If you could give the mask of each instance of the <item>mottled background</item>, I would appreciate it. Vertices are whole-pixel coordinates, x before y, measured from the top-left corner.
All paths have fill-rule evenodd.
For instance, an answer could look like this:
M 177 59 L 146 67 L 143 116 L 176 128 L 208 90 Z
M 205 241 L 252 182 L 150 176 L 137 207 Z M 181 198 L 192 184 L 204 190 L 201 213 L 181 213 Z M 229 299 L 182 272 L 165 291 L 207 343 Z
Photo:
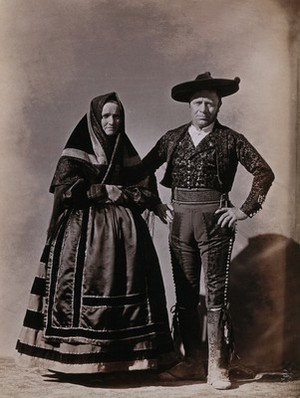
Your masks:
M 48 189 L 58 158 L 70 132 L 88 108 L 91 97 L 111 91 L 117 91 L 125 106 L 127 131 L 142 157 L 166 130 L 189 121 L 188 106 L 170 100 L 170 88 L 177 83 L 195 78 L 197 74 L 210 70 L 215 77 L 241 77 L 240 91 L 236 95 L 224 99 L 219 120 L 246 135 L 268 161 L 276 174 L 276 178 L 262 212 L 253 219 L 240 224 L 234 252 L 232 269 L 232 308 L 236 323 L 237 347 L 243 362 L 262 367 L 278 367 L 283 363 L 300 360 L 299 293 L 299 220 L 296 209 L 296 196 L 299 186 L 296 177 L 298 74 L 297 36 L 299 19 L 297 1 L 281 0 L 168 0 L 0 0 L 1 56 L 0 60 L 1 84 L 0 136 L 1 232 L 1 319 L 0 346 L 2 355 L 12 355 L 25 311 L 30 288 L 44 243 L 52 202 Z M 160 257 L 170 306 L 175 302 L 167 245 L 167 227 L 156 221 L 155 240 Z M 232 194 L 233 202 L 241 205 L 249 189 L 252 180 L 241 167 Z M 162 197 L 168 201 L 169 191 L 161 188 Z

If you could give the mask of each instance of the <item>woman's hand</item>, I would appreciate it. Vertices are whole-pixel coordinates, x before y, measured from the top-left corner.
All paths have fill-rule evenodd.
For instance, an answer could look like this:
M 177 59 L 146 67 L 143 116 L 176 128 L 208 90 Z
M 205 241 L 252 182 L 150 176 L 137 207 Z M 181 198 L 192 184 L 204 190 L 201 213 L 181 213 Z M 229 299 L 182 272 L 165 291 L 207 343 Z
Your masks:
M 172 222 L 173 218 L 173 208 L 172 204 L 166 204 L 160 203 L 162 204 L 159 204 L 155 207 L 154 212 L 160 219 L 164 224 L 166 224 Z
M 116 203 L 120 201 L 121 199 L 125 199 L 124 198 L 122 190 L 122 186 L 116 185 L 105 185 L 106 190 L 108 199 L 114 203 Z
M 234 207 L 224 207 L 217 210 L 216 210 L 215 214 L 222 214 L 219 218 L 217 223 L 222 227 L 228 226 L 229 227 L 234 227 L 235 223 L 239 220 L 244 220 L 249 217 L 248 216 L 238 208 Z

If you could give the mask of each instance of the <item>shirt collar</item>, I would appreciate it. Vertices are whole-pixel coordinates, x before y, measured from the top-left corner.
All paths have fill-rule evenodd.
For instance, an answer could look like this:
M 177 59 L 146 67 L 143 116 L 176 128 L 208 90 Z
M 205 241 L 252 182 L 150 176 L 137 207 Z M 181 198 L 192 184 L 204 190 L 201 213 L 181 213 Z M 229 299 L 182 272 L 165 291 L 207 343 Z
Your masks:
M 200 129 L 196 128 L 192 123 L 189 128 L 189 132 L 196 133 L 198 134 L 202 132 L 203 133 L 207 134 L 211 132 L 212 132 L 213 129 L 215 124 L 215 121 L 213 122 L 207 126 Z

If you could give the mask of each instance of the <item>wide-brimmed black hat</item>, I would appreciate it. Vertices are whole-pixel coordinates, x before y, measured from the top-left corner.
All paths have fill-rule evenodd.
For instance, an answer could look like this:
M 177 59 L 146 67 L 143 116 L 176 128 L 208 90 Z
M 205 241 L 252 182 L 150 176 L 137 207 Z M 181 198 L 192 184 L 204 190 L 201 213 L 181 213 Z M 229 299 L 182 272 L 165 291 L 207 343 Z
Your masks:
M 236 77 L 233 79 L 213 78 L 210 72 L 205 72 L 205 73 L 198 75 L 195 80 L 181 83 L 173 87 L 171 91 L 171 97 L 175 100 L 181 102 L 190 102 L 191 97 L 198 91 L 203 90 L 216 90 L 221 97 L 229 96 L 229 95 L 233 94 L 239 90 L 239 86 L 240 78 Z

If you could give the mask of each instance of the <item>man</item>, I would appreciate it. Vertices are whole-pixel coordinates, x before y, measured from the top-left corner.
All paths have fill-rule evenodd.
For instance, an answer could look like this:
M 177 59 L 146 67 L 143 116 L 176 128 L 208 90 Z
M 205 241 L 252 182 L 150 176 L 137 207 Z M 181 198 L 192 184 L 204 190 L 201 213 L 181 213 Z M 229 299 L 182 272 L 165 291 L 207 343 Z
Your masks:
M 163 379 L 202 378 L 206 376 L 200 356 L 200 345 L 201 335 L 198 314 L 200 272 L 203 268 L 206 294 L 208 349 L 208 369 L 207 382 L 217 389 L 229 389 L 231 385 L 228 374 L 230 353 L 232 355 L 232 343 L 230 319 L 228 312 L 228 278 L 230 257 L 235 234 L 235 226 L 236 222 L 253 216 L 259 210 L 274 179 L 274 174 L 266 162 L 244 136 L 219 123 L 217 118 L 222 102 L 222 97 L 228 96 L 238 91 L 240 79 L 215 79 L 208 72 L 199 75 L 195 80 L 179 84 L 173 87 L 171 95 L 174 100 L 190 104 L 191 122 L 167 132 L 157 143 L 143 161 L 149 172 L 153 172 L 167 161 L 167 168 L 161 184 L 172 189 L 172 205 L 161 204 L 157 206 L 156 213 L 164 223 L 170 222 L 170 248 L 176 294 L 176 305 L 181 336 L 185 353 L 184 360 L 162 374 Z M 252 189 L 240 209 L 230 203 L 228 194 L 232 187 L 238 163 L 242 164 L 253 176 Z

